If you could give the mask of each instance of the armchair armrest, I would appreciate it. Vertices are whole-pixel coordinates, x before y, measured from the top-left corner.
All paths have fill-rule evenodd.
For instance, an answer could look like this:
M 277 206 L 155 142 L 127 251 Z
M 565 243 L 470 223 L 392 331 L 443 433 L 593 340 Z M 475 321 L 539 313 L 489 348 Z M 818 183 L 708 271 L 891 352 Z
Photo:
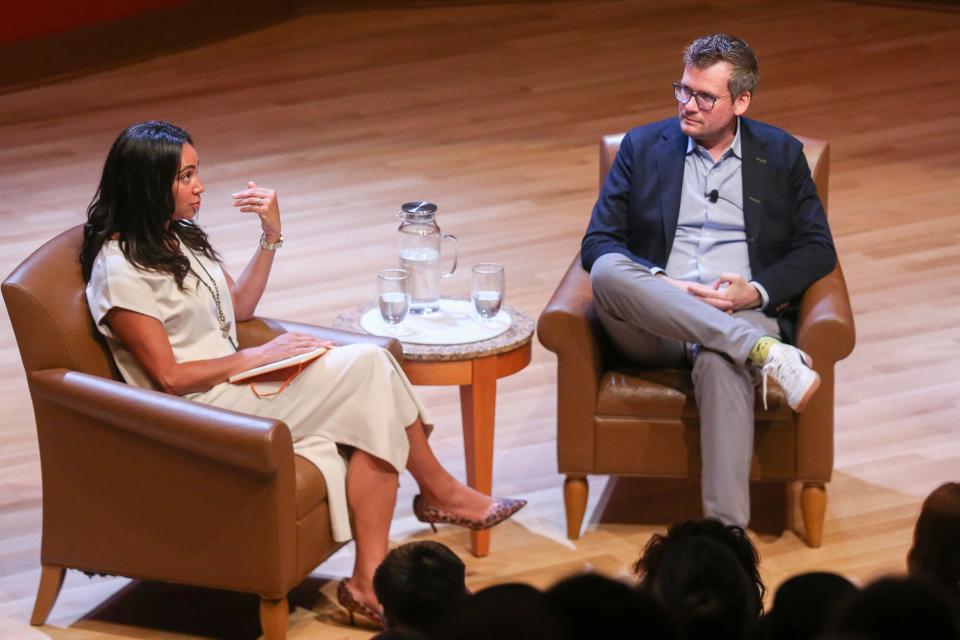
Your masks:
M 822 383 L 805 410 L 797 419 L 797 473 L 800 481 L 825 482 L 830 480 L 833 470 L 835 379 L 835 363 L 851 354 L 855 341 L 855 330 L 850 303 L 841 267 L 838 263 L 834 271 L 811 285 L 802 297 L 797 326 L 797 345 L 813 358 L 814 368 L 820 376 Z
M 833 271 L 811 285 L 802 297 L 798 316 L 797 337 L 797 345 L 812 356 L 816 365 L 818 360 L 827 360 L 831 365 L 846 357 L 852 352 L 855 341 L 855 330 L 850 302 L 841 267 L 838 263 Z
M 335 329 L 271 318 L 256 317 L 250 320 L 238 323 L 237 328 L 239 342 L 241 347 L 257 346 L 266 342 L 284 332 L 298 332 L 310 334 L 324 340 L 329 340 L 337 344 L 371 343 L 376 344 L 390 351 L 399 362 L 403 362 L 403 354 L 402 347 L 397 339 L 343 331 Z
M 63 368 L 30 372 L 28 379 L 35 410 L 43 480 L 43 536 L 41 553 L 42 563 L 99 572 L 252 592 L 281 598 L 297 580 L 296 495 L 292 438 L 284 423 L 221 409 Z
M 538 320 L 537 334 L 540 341 L 547 349 L 557 354 L 558 436 L 558 461 L 561 472 L 588 471 L 593 467 L 593 434 L 597 395 L 603 371 L 604 361 L 599 341 L 600 329 L 593 305 L 593 298 L 588 273 L 582 268 L 578 254 L 574 259 Z
M 275 474 L 279 469 L 282 457 L 292 452 L 292 441 L 289 431 L 281 421 L 249 415 L 198 403 L 179 397 L 65 369 L 52 369 L 30 373 L 28 377 L 33 400 L 60 407 L 97 421 L 101 425 L 126 432 L 131 436 L 161 444 L 264 476 Z

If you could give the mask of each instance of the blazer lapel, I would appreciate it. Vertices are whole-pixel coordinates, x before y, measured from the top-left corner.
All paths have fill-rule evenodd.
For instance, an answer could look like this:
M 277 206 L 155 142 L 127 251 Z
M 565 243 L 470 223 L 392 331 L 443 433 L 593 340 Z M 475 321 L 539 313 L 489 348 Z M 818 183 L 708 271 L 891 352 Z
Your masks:
M 663 138 L 656 148 L 656 157 L 659 186 L 661 214 L 664 234 L 663 259 L 664 265 L 668 258 L 672 247 L 678 222 L 687 138 L 677 126 L 663 133 Z
M 743 192 L 743 207 L 745 230 L 748 242 L 748 250 L 752 268 L 755 263 L 755 255 L 757 239 L 757 235 L 760 231 L 765 202 L 764 197 L 764 187 L 767 181 L 768 161 L 764 140 L 755 136 L 747 118 L 741 118 L 741 144 L 742 162 L 741 169 Z

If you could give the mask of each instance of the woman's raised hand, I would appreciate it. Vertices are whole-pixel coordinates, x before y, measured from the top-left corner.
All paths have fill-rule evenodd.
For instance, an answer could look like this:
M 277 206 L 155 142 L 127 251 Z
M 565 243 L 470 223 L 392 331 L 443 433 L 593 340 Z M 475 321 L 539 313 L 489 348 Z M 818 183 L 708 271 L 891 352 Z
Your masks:
M 332 347 L 333 343 L 305 333 L 289 332 L 280 335 L 268 342 L 254 348 L 258 353 L 258 360 L 262 360 L 262 364 L 273 362 L 297 355 L 309 352 L 319 347 Z
M 256 182 L 250 181 L 247 189 L 232 194 L 234 208 L 238 207 L 241 212 L 256 213 L 260 219 L 263 232 L 266 242 L 275 242 L 280 239 L 281 229 L 281 222 L 277 195 L 274 190 L 257 187 Z

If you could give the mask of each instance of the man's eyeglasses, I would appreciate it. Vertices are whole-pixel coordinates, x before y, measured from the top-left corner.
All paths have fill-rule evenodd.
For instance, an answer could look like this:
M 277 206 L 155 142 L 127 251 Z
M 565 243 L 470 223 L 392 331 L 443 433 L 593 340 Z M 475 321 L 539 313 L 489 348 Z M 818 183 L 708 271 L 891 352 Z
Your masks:
M 717 100 L 730 96 L 729 94 L 722 96 L 714 96 L 707 94 L 693 91 L 681 84 L 676 82 L 672 83 L 676 100 L 680 103 L 685 105 L 689 102 L 691 98 L 695 98 L 698 108 L 703 111 L 711 111 L 714 107 Z

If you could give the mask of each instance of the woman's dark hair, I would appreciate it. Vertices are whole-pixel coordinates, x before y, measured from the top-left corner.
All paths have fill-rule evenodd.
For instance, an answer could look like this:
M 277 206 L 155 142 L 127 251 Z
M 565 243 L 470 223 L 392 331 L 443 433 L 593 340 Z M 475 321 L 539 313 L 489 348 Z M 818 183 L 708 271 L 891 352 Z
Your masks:
M 180 166 L 183 145 L 193 141 L 185 130 L 166 122 L 149 121 L 129 126 L 117 137 L 107 156 L 98 188 L 88 208 L 80 257 L 83 279 L 89 281 L 95 259 L 104 243 L 116 234 L 122 251 L 127 260 L 137 268 L 171 274 L 180 289 L 190 268 L 189 261 L 178 248 L 179 242 L 213 260 L 219 259 L 202 230 L 192 222 L 171 220 L 175 207 L 173 188 Z
M 671 526 L 665 535 L 654 534 L 646 545 L 634 567 L 634 571 L 640 580 L 642 586 L 654 583 L 660 571 L 664 556 L 669 549 L 692 538 L 705 538 L 720 543 L 733 553 L 750 581 L 754 587 L 751 600 L 751 610 L 755 619 L 763 613 L 763 599 L 767 590 L 759 573 L 759 555 L 743 528 L 735 525 L 726 525 L 718 520 L 709 518 L 683 522 Z
M 907 555 L 908 572 L 913 576 L 921 576 L 938 584 L 949 592 L 952 597 L 956 598 L 960 597 L 960 483 L 948 482 L 935 489 L 925 500 L 915 527 L 913 544 Z

